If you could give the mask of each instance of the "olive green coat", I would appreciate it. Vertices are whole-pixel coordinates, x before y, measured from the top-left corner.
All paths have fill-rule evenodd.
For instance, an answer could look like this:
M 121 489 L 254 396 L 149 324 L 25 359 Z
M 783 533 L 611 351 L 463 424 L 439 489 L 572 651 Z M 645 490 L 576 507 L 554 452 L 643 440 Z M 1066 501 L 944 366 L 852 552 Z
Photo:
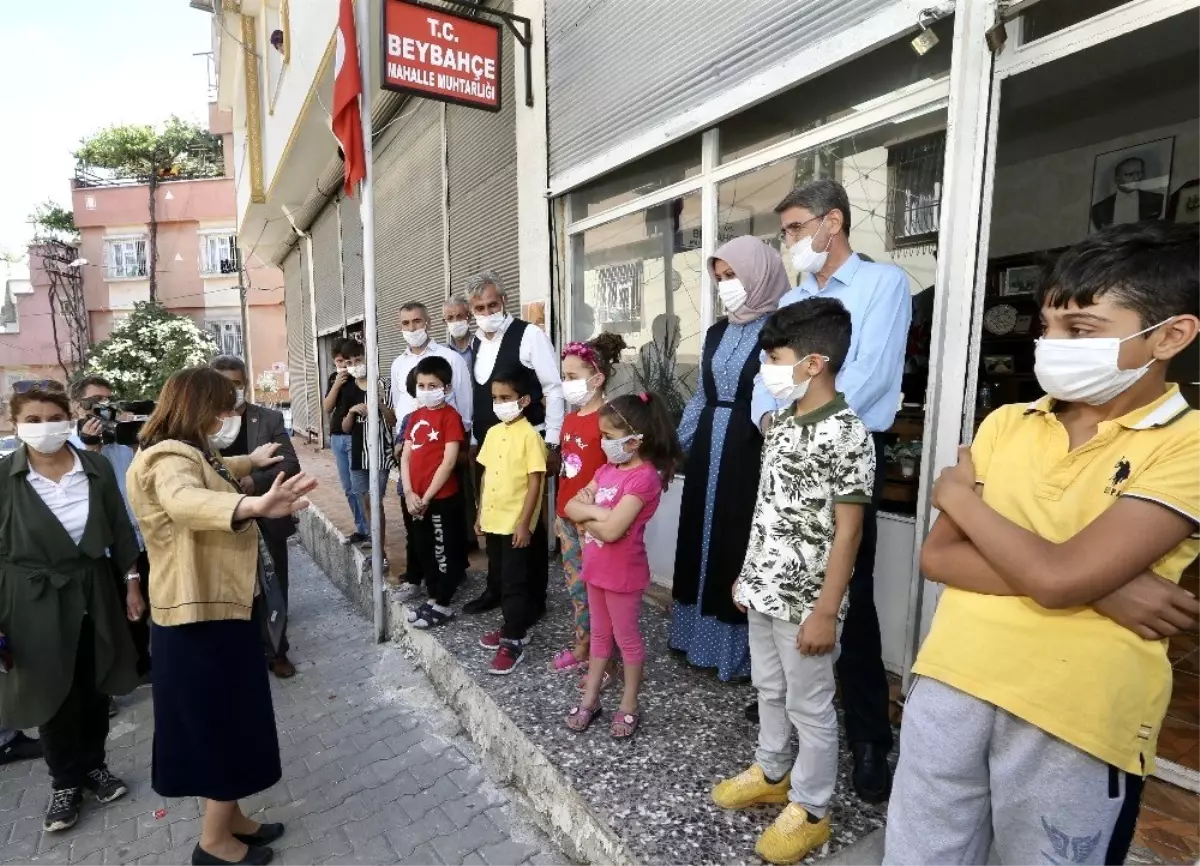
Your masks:
M 0 462 L 0 630 L 8 639 L 13 658 L 12 672 L 0 675 L 0 725 L 10 729 L 33 728 L 50 720 L 65 700 L 72 683 L 81 625 L 86 612 L 94 622 L 96 685 L 101 694 L 128 694 L 137 686 L 136 657 L 125 616 L 122 578 L 136 562 L 139 547 L 111 466 L 103 456 L 85 451 L 77 451 L 89 481 L 89 515 L 82 539 L 78 546 L 26 479 L 30 468 L 24 446 Z

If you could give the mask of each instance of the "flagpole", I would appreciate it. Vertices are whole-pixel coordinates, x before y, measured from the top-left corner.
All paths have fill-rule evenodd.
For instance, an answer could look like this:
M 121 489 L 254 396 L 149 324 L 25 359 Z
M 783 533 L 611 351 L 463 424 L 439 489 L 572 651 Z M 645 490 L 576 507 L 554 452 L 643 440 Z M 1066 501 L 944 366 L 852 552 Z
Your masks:
M 387 640 L 385 632 L 382 527 L 382 499 L 380 492 L 381 455 L 376 453 L 379 447 L 381 418 L 379 395 L 380 377 L 376 312 L 375 233 L 373 183 L 372 96 L 374 77 L 371 72 L 370 17 L 373 4 L 367 0 L 359 0 L 354 5 L 355 27 L 362 86 L 361 101 L 361 119 L 365 173 L 361 186 L 360 212 L 363 229 L 364 338 L 369 388 L 367 394 L 368 415 L 367 420 L 368 452 L 370 457 L 369 474 L 370 529 L 372 542 L 371 565 L 375 634 L 378 642 Z

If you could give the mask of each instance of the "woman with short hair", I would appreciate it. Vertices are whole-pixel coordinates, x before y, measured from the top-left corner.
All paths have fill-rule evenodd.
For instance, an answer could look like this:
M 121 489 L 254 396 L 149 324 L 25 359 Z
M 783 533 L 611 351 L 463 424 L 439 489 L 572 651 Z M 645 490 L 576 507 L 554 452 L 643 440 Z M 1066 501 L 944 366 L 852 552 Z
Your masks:
M 302 473 L 284 481 L 282 472 L 263 496 L 246 496 L 237 479 L 280 462 L 277 444 L 265 444 L 247 456 L 222 458 L 218 453 L 236 438 L 240 424 L 235 385 L 214 369 L 199 367 L 176 372 L 167 382 L 141 434 L 141 449 L 128 474 L 128 496 L 143 533 L 154 579 L 151 585 L 151 640 L 155 669 L 153 684 L 155 720 L 152 778 L 153 790 L 165 797 L 201 797 L 207 799 L 201 835 L 192 854 L 192 864 L 269 863 L 274 855 L 269 845 L 284 833 L 283 825 L 255 823 L 243 814 L 237 801 L 274 785 L 281 777 L 279 746 L 259 627 L 251 620 L 254 596 L 274 583 L 270 558 L 257 530 L 256 519 L 288 516 L 305 508 L 316 481 Z
M 130 693 L 138 684 L 135 653 L 126 621 L 142 614 L 125 604 L 121 578 L 135 577 L 139 547 L 112 468 L 103 456 L 74 448 L 68 441 L 74 429 L 69 402 L 61 386 L 51 389 L 44 383 L 34 383 L 13 393 L 8 404 L 21 446 L 0 462 L 0 657 L 11 670 L 0 678 L 0 717 L 9 729 L 37 728 L 53 791 L 42 827 L 48 832 L 62 831 L 77 823 L 85 789 L 104 804 L 127 794 L 127 786 L 106 768 L 105 745 L 109 730 L 109 696 Z

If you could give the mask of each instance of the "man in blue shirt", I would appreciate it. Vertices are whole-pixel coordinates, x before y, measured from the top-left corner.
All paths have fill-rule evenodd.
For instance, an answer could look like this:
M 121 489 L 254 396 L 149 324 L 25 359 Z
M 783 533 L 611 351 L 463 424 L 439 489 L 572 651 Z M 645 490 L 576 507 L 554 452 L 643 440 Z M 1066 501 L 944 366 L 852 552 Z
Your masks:
M 879 623 L 874 601 L 874 571 L 876 547 L 876 511 L 884 480 L 883 439 L 899 408 L 906 345 L 911 316 L 911 297 L 907 275 L 897 266 L 866 261 L 850 247 L 851 208 L 845 188 L 833 180 L 819 180 L 793 190 L 777 207 L 787 254 L 800 275 L 799 285 L 781 298 L 780 307 L 814 297 L 838 298 L 848 310 L 852 321 L 852 337 L 848 355 L 836 379 L 836 386 L 871 433 L 875 446 L 876 468 L 873 501 L 864 516 L 863 533 L 849 591 L 849 609 L 843 627 L 837 671 L 841 686 L 846 734 L 855 759 L 853 784 L 861 799 L 880 803 L 890 792 L 890 771 L 886 759 L 893 742 L 888 712 L 889 692 L 883 663 Z M 758 379 L 751 408 L 754 420 L 766 431 L 778 406 Z

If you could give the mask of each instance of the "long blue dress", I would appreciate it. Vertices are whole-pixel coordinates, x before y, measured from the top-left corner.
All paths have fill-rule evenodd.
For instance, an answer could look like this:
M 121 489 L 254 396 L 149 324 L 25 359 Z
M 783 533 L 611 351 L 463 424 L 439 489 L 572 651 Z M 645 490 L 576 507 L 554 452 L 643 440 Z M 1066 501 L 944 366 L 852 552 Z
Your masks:
M 695 562 L 677 549 L 675 581 L 677 585 L 670 635 L 670 648 L 684 652 L 692 665 L 716 669 L 721 680 L 747 677 L 751 673 L 746 621 L 708 601 L 723 592 L 726 602 L 735 576 L 728 564 L 744 555 L 750 525 L 745 526 L 747 538 L 732 538 L 724 516 L 721 529 L 722 569 L 713 569 L 713 522 L 719 503 L 723 515 L 753 512 L 754 485 L 746 484 L 724 490 L 718 503 L 718 487 L 723 463 L 730 459 L 737 461 L 739 470 L 758 478 L 757 454 L 746 448 L 743 420 L 750 418 L 749 407 L 739 405 L 746 394 L 747 377 L 756 373 L 759 354 L 759 335 L 766 317 L 747 323 L 724 322 L 716 324 L 710 338 L 720 334 L 719 342 L 704 363 L 701 384 L 685 409 L 677 434 L 685 451 L 695 457 L 708 456 L 707 470 L 685 478 L 684 497 L 688 496 L 687 483 L 698 475 L 705 483 L 698 575 L 680 574 L 680 562 Z M 681 520 L 679 547 L 694 544 Z M 735 420 L 737 442 L 727 441 L 731 419 Z M 719 580 L 728 586 L 708 587 L 709 580 Z M 711 425 L 702 421 L 705 411 L 711 412 Z M 689 597 L 679 598 L 681 585 Z M 694 582 L 697 586 L 694 596 L 689 594 Z M 747 502 L 729 501 L 744 498 L 748 492 Z

